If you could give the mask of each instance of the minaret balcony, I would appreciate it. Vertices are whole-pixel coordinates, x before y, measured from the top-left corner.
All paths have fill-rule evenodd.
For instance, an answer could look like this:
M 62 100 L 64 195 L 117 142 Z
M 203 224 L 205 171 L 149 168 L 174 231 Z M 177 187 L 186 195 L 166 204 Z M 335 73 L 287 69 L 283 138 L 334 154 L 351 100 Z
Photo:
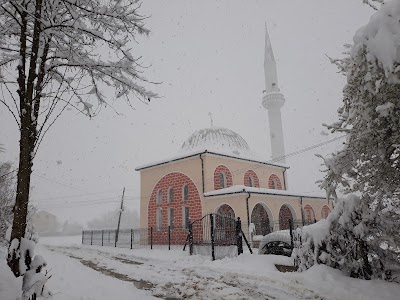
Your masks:
M 268 92 L 264 92 L 263 95 L 263 99 L 262 103 L 263 107 L 267 109 L 267 110 L 274 109 L 279 109 L 284 105 L 285 101 L 283 94 L 282 94 L 278 92 L 272 92 L 266 93 Z

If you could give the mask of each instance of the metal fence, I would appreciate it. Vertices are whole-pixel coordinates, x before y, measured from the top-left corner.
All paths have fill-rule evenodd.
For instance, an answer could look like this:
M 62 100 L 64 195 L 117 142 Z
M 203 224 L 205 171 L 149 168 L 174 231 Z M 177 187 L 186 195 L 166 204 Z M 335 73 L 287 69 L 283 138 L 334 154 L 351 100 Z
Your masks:
M 240 255 L 243 251 L 243 239 L 244 239 L 250 251 L 252 251 L 245 235 L 242 230 L 240 218 L 236 220 L 231 218 L 230 216 L 223 216 L 216 214 L 208 214 L 197 220 L 189 224 L 189 242 L 190 254 L 198 254 L 211 256 L 212 260 Z
M 272 232 L 289 229 L 293 230 L 315 222 L 306 222 L 302 220 L 289 220 L 287 226 L 281 222 L 270 222 L 266 224 L 257 224 L 254 226 L 242 225 L 239 217 L 236 221 L 230 217 L 213 214 L 207 214 L 200 219 L 190 222 L 188 228 L 180 227 L 153 228 L 129 229 L 121 229 L 117 235 L 117 229 L 91 230 L 82 231 L 82 244 L 135 249 L 142 248 L 172 250 L 184 250 L 189 249 L 189 254 L 197 254 L 211 256 L 213 260 L 225 257 L 231 257 L 243 253 L 243 245 L 247 246 L 250 252 L 252 252 L 251 248 L 258 248 L 262 237 Z
M 114 247 L 136 249 L 142 248 L 155 249 L 179 249 L 181 251 L 187 239 L 188 233 L 188 229 L 178 228 L 171 228 L 170 226 L 166 228 L 153 228 L 127 229 L 120 229 L 117 236 L 117 229 L 91 230 L 82 231 L 82 244 L 87 245 L 92 245 Z

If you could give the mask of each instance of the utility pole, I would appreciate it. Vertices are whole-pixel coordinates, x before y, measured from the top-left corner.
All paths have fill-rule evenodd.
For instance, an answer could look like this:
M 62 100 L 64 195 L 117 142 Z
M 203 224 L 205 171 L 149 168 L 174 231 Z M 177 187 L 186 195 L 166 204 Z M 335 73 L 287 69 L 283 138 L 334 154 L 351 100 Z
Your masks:
M 121 200 L 121 205 L 119 213 L 118 223 L 117 228 L 115 239 L 115 243 L 119 242 L 118 241 L 119 229 L 120 227 L 121 217 L 123 209 L 123 204 L 124 198 L 125 188 L 124 186 Z

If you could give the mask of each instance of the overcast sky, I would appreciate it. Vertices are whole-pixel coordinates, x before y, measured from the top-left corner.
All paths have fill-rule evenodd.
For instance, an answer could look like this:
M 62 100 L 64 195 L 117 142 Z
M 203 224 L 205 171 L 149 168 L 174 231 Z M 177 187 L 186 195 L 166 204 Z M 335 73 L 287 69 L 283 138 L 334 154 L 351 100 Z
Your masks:
M 373 11 L 358 0 L 258 0 L 246 1 L 146 0 L 142 6 L 142 13 L 149 16 L 147 23 L 152 32 L 148 38 L 139 38 L 139 44 L 132 43 L 132 54 L 143 57 L 143 63 L 151 65 L 145 72 L 148 78 L 162 83 L 151 88 L 163 97 L 147 105 L 134 100 L 135 109 L 130 109 L 124 102 L 112 104 L 119 114 L 110 109 L 103 109 L 99 116 L 91 120 L 72 110 L 66 112 L 47 135 L 34 162 L 32 198 L 39 208 L 55 214 L 61 221 L 69 220 L 83 223 L 102 213 L 116 209 L 119 204 L 122 188 L 126 186 L 126 208 L 139 210 L 139 174 L 133 169 L 142 164 L 176 155 L 185 139 L 195 130 L 210 126 L 210 112 L 216 126 L 225 127 L 237 132 L 246 140 L 253 151 L 270 159 L 270 150 L 267 113 L 262 106 L 262 92 L 264 88 L 264 29 L 267 24 L 277 64 L 279 85 L 286 99 L 282 112 L 286 153 L 290 153 L 332 139 L 333 135 L 327 135 L 321 124 L 335 121 L 345 79 L 329 61 L 327 56 L 340 57 L 346 43 L 350 43 L 356 30 L 367 22 Z M 341 143 L 333 143 L 287 159 L 289 188 L 293 191 L 323 194 L 314 182 L 322 177 L 320 159 L 315 157 L 315 153 L 326 155 Z M 14 161 L 17 166 L 19 137 L 16 125 L 5 108 L 0 106 L 0 141 L 6 148 L 0 159 Z

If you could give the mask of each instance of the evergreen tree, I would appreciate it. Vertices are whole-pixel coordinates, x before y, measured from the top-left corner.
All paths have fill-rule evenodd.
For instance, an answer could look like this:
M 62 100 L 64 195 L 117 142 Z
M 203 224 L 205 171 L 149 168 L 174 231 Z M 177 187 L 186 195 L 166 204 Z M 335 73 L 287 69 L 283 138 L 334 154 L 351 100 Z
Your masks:
M 325 160 L 327 171 L 322 187 L 326 189 L 328 194 L 336 199 L 336 207 L 323 226 L 329 229 L 325 233 L 325 239 L 316 242 L 313 232 L 306 229 L 302 237 L 303 243 L 298 252 L 301 268 L 306 268 L 315 263 L 325 263 L 333 267 L 347 270 L 351 276 L 369 279 L 375 277 L 394 279 L 400 270 L 400 45 L 400 0 L 394 0 L 383 5 L 372 17 L 368 24 L 357 31 L 351 51 L 345 59 L 336 62 L 347 77 L 347 83 L 343 91 L 343 105 L 338 109 L 339 121 L 327 127 L 333 132 L 347 132 L 347 139 L 342 149 Z M 358 195 L 338 200 L 337 191 Z M 313 263 L 308 262 L 312 254 Z M 307 247 L 312 247 L 312 251 L 307 251 Z

